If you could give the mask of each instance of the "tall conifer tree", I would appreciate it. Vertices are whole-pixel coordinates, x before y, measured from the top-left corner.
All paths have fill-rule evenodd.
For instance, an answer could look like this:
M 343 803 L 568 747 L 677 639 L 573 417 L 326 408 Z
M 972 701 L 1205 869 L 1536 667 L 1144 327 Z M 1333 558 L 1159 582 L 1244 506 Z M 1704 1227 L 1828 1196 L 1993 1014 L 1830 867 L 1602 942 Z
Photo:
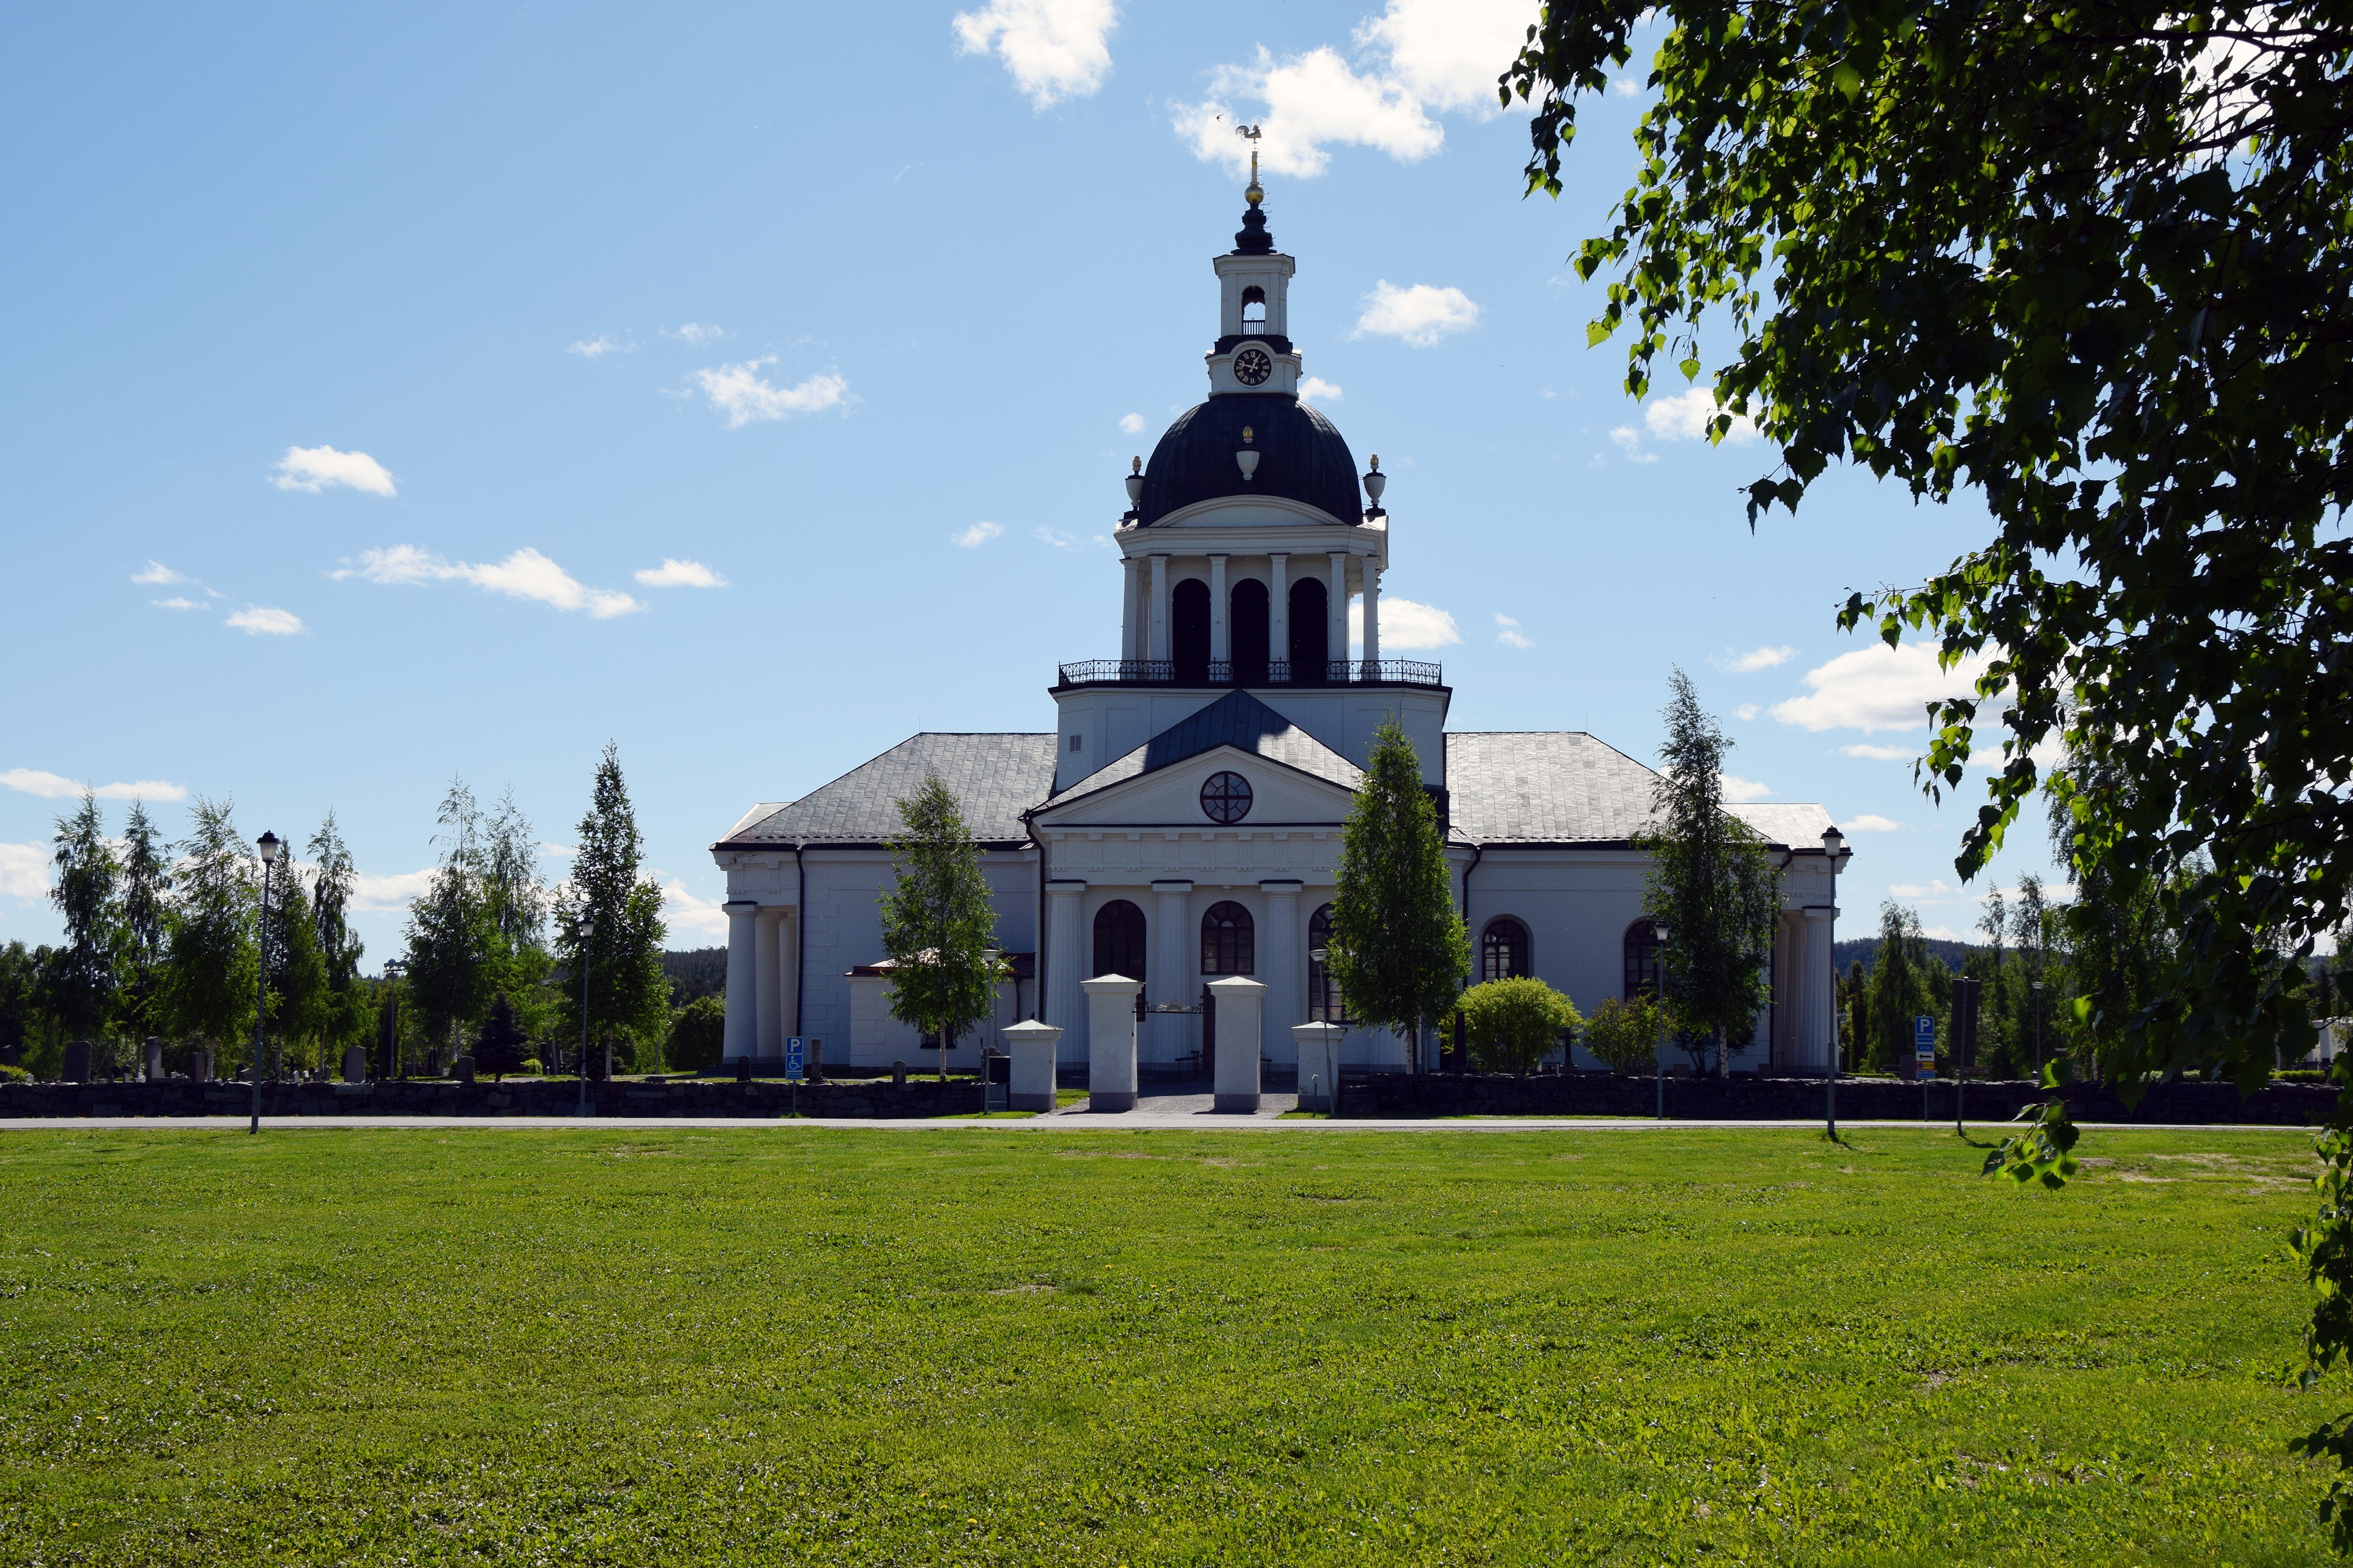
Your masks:
M 121 855 L 121 910 L 125 955 L 124 1020 L 139 1034 L 161 1027 L 156 1010 L 156 995 L 166 946 L 169 895 L 173 885 L 168 850 L 142 801 L 134 798 L 127 824 Z
M 159 989 L 162 1013 L 174 1031 L 208 1041 L 222 1048 L 223 1062 L 235 1059 L 250 1037 L 259 958 L 256 937 L 259 913 L 257 865 L 234 825 L 232 803 L 198 795 L 191 805 L 189 836 L 174 846 L 180 858 L 168 921 L 167 952 Z
M 578 825 L 579 842 L 570 877 L 571 898 L 555 905 L 556 952 L 568 975 L 559 1004 L 558 1025 L 568 1040 L 580 1037 L 582 963 L 587 970 L 587 1022 L 592 1039 L 611 1033 L 634 1052 L 639 1067 L 658 1065 L 669 1022 L 668 984 L 660 964 L 666 929 L 661 917 L 662 894 L 642 873 L 642 845 L 615 744 L 608 743 L 596 771 L 591 806 Z M 582 911 L 594 912 L 594 935 L 586 944 L 581 940 Z

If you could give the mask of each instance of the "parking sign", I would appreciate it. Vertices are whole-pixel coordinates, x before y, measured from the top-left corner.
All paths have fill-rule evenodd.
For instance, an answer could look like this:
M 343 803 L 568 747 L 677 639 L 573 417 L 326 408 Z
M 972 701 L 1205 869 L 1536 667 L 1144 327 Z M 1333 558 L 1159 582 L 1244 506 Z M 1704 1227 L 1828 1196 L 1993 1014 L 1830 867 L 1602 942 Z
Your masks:
M 803 1037 L 787 1037 L 786 1043 L 786 1078 L 795 1083 L 804 1079 L 804 1054 L 805 1041 Z
M 1924 1079 L 1935 1078 L 1936 1060 L 1935 1024 L 1933 1017 L 1925 1015 L 1915 1016 L 1915 1068 L 1917 1077 Z

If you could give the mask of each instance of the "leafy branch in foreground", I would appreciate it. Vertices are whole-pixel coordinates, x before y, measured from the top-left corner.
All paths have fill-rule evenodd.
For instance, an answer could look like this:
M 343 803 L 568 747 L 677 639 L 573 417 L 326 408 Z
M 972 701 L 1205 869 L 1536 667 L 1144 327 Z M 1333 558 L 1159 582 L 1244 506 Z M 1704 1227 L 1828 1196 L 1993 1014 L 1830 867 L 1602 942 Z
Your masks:
M 2072 1120 L 2063 1098 L 2055 1064 L 2045 1064 L 2042 1083 L 2053 1093 L 2049 1100 L 2022 1106 L 2013 1120 L 2027 1124 L 1987 1156 L 1981 1173 L 1989 1176 L 2000 1173 L 2022 1184 L 2037 1182 L 2048 1188 L 2058 1189 L 2081 1168 L 2072 1151 L 2080 1138 L 2080 1130 Z

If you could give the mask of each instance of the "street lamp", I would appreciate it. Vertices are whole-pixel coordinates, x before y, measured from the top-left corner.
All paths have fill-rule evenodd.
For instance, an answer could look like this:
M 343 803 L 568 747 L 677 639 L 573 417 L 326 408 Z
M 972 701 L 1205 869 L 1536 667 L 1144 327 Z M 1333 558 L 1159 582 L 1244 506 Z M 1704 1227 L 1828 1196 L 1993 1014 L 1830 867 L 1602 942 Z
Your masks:
M 1660 1043 L 1654 1049 L 1654 1071 L 1657 1099 L 1657 1120 L 1665 1120 L 1663 1093 L 1664 1079 L 1664 1038 L 1666 1027 L 1666 1016 L 1664 988 L 1664 950 L 1670 935 L 1670 928 L 1662 921 L 1656 921 L 1651 928 L 1656 944 L 1655 963 L 1660 1016 Z
M 2041 1080 L 2043 1071 L 2042 1001 L 2043 981 L 2037 979 L 2031 983 L 2035 1017 L 2035 1038 L 2037 1057 L 2037 1082 Z
M 282 847 L 280 838 L 267 830 L 256 843 L 262 866 L 260 935 L 260 962 L 258 972 L 257 1013 L 252 1057 L 249 1135 L 259 1135 L 264 1029 L 270 942 L 269 911 L 270 874 Z
M 583 907 L 578 926 L 581 971 L 582 1020 L 580 1059 L 578 1065 L 577 1115 L 584 1118 L 588 1114 L 586 1087 L 587 1081 L 589 1040 L 588 1000 L 588 980 L 591 946 L 596 929 L 596 920 L 593 907 Z
M 1830 1140 L 1836 1142 L 1835 1089 L 1841 1066 L 1838 1033 L 1835 944 L 1836 882 L 1838 873 L 1852 852 L 1846 847 L 1843 837 L 1834 825 L 1825 828 L 1820 837 L 1831 879 L 1830 923 L 1831 995 L 1833 1011 L 1828 1043 L 1830 1068 L 1826 1085 L 1826 1126 Z
M 398 1002 L 397 984 L 406 966 L 401 960 L 389 960 L 383 965 L 383 972 L 391 988 L 390 1000 L 391 1018 L 385 1064 L 387 1078 L 406 1077 L 401 1070 L 397 1011 Z

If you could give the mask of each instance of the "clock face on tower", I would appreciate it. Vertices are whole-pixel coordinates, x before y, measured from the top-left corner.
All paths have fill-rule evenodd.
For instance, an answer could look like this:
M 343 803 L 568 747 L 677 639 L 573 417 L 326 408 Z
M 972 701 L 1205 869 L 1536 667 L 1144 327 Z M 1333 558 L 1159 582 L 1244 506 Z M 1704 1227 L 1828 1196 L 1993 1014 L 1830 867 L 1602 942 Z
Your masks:
M 1266 382 L 1272 374 L 1273 364 L 1267 352 L 1256 347 L 1243 349 L 1234 359 L 1234 374 L 1243 385 L 1257 386 Z

